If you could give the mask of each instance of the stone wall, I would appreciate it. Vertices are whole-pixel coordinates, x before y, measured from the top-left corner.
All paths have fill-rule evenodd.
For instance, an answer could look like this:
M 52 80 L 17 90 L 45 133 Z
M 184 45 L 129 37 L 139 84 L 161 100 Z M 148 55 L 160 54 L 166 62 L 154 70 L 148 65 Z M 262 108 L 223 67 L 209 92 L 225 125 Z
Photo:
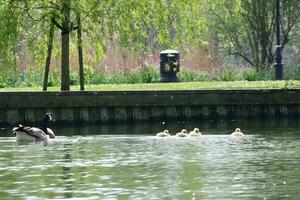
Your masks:
M 103 92 L 99 91 L 71 92 L 0 92 L 0 124 L 11 125 L 19 123 L 37 123 L 45 112 L 52 112 L 58 124 L 72 124 L 91 123 L 95 124 L 104 123 L 108 123 L 160 121 L 213 120 L 228 120 L 251 119 L 273 119 L 294 118 L 298 119 L 300 116 L 300 89 L 289 90 L 274 89 L 270 90 L 213 90 L 169 91 L 123 91 Z

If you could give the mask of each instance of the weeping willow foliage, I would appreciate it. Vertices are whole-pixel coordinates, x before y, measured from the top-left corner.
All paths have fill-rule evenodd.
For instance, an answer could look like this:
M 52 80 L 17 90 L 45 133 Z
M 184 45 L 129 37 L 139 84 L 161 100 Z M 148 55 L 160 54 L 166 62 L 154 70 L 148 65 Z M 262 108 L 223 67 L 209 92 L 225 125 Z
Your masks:
M 43 70 L 47 51 L 48 31 L 53 18 L 57 24 L 62 24 L 65 18 L 61 9 L 64 3 L 69 2 L 70 8 L 69 30 L 71 35 L 70 46 L 70 51 L 76 52 L 76 16 L 80 15 L 82 22 L 84 58 L 92 63 L 98 63 L 105 55 L 107 48 L 114 43 L 106 42 L 112 40 L 122 47 L 134 51 L 140 51 L 146 54 L 153 51 L 153 49 L 179 48 L 184 49 L 185 46 L 202 47 L 212 42 L 223 54 L 234 54 L 243 58 L 254 66 L 262 66 L 271 64 L 274 54 L 274 36 L 273 32 L 274 14 L 274 0 L 259 0 L 255 1 L 245 0 L 122 0 L 9 0 L 2 0 L 0 6 L 0 66 L 1 78 L 5 78 L 5 73 L 10 73 L 15 70 L 19 70 L 22 59 L 26 58 L 34 70 Z M 284 44 L 289 43 L 289 33 L 298 21 L 300 13 L 300 0 L 282 1 L 282 20 L 283 26 L 282 31 Z M 61 30 L 56 27 L 54 42 L 53 56 L 57 58 L 61 54 L 60 35 Z M 257 21 L 255 17 L 260 17 L 261 21 Z

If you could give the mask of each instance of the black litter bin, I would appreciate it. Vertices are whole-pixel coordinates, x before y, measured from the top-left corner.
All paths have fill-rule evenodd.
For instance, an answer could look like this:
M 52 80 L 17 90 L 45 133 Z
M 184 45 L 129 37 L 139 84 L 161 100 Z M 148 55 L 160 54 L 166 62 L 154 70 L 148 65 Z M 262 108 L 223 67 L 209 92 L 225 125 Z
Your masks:
M 181 80 L 176 76 L 177 72 L 179 72 L 180 65 L 179 58 L 180 60 L 179 52 L 175 50 L 165 50 L 161 52 L 160 53 L 160 82 L 178 82 Z

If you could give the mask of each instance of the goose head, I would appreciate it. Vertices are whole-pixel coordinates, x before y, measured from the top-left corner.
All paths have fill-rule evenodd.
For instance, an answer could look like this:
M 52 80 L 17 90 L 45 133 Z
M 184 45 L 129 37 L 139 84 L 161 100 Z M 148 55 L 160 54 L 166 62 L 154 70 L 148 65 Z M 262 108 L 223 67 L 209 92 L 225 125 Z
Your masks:
M 46 128 L 49 122 L 55 122 L 55 120 L 52 115 L 52 113 L 45 113 L 43 117 L 42 118 L 40 126 L 43 128 Z
M 45 113 L 45 115 L 43 117 L 42 121 L 45 122 L 55 122 L 55 120 L 52 115 L 52 113 Z
M 50 138 L 55 138 L 55 136 L 53 132 L 50 128 L 47 127 L 49 122 L 55 122 L 55 118 L 54 120 L 52 113 L 45 113 L 42 119 L 41 124 L 41 129 L 48 135 L 49 135 Z

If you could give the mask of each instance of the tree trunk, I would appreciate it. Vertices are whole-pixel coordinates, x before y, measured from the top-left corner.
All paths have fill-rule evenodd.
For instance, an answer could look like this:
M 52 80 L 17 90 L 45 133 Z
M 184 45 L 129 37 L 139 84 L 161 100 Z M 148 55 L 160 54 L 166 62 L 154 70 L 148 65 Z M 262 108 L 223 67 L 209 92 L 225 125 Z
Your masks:
M 80 90 L 84 91 L 84 76 L 83 59 L 83 55 L 82 40 L 82 36 L 81 21 L 80 14 L 77 14 L 77 25 L 78 23 L 77 35 L 78 39 L 77 37 L 78 49 L 79 65 L 79 69 L 80 85 Z
M 69 32 L 66 33 L 62 32 L 62 45 L 61 62 L 61 90 L 70 90 L 69 65 Z
M 61 90 L 70 90 L 70 85 L 69 66 L 69 48 L 70 28 L 70 4 L 71 4 L 70 0 L 64 0 L 62 4 L 62 11 L 63 19 L 62 23 L 61 42 L 62 47 L 61 58 Z
M 50 65 L 51 57 L 53 46 L 54 29 L 54 24 L 52 20 L 51 21 L 50 28 L 49 30 L 48 47 L 46 61 L 44 77 L 43 90 L 43 91 L 47 91 L 48 80 L 49 74 Z

